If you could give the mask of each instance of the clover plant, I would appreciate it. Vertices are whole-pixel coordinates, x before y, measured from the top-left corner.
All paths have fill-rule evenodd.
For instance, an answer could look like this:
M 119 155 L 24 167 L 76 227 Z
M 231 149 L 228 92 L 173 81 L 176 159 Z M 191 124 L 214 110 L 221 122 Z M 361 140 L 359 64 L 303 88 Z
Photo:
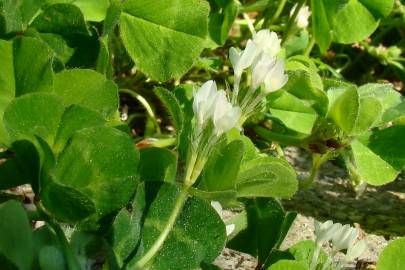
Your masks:
M 323 54 L 333 42 L 346 44 L 360 41 L 374 32 L 381 19 L 389 15 L 394 0 L 299 1 L 294 5 L 285 1 L 266 1 L 198 0 L 0 0 L 0 268 L 24 270 L 145 269 L 218 269 L 213 263 L 225 247 L 251 254 L 258 259 L 257 269 L 338 270 L 364 252 L 365 242 L 357 241 L 358 231 L 348 225 L 316 222 L 316 242 L 305 241 L 281 251 L 281 246 L 297 214 L 283 210 L 281 199 L 292 198 L 300 185 L 305 186 L 313 182 L 321 163 L 338 155 L 342 156 L 355 184 L 381 185 L 393 181 L 404 166 L 404 99 L 391 85 L 373 83 L 360 86 L 342 80 L 321 77 L 319 70 L 325 67 L 309 56 L 316 43 Z M 299 182 L 292 166 L 280 155 L 260 151 L 260 141 L 275 143 L 281 153 L 280 144 L 299 146 L 312 151 L 314 167 L 310 179 Z M 193 67 L 214 71 L 215 67 L 206 68 L 215 60 L 199 58 L 201 54 L 216 48 L 229 58 L 231 69 L 221 81 L 211 73 L 191 85 L 179 80 Z M 147 117 L 144 140 L 135 142 L 120 104 L 120 95 L 135 97 L 145 109 Z M 133 89 L 141 84 L 156 100 L 170 120 L 170 132 L 163 132 L 155 115 L 155 106 Z M 396 269 L 397 260 L 393 258 L 402 242 L 398 239 L 388 247 L 378 263 L 379 269 Z M 235 208 L 240 210 L 230 218 L 224 218 L 223 208 Z M 238 27 L 242 38 L 230 41 L 229 34 Z M 276 22 L 282 20 L 283 36 L 273 31 Z M 344 249 L 344 261 L 334 261 L 334 256 Z M 330 255 L 321 248 L 330 241 L 332 250 Z M 254 24 L 248 15 L 249 11 L 257 16 Z M 156 130 L 157 138 L 145 138 Z M 21 189 L 28 190 L 29 196 L 22 195 Z M 254 133 L 255 141 L 244 134 Z

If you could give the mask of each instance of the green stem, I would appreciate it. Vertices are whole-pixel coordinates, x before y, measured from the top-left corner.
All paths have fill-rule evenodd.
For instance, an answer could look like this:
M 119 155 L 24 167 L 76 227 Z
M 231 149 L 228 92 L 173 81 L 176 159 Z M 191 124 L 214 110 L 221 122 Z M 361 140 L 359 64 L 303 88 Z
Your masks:
M 157 134 L 161 134 L 161 132 L 159 124 L 156 119 L 156 117 L 152 108 L 148 101 L 142 96 L 138 94 L 134 91 L 127 89 L 120 89 L 119 92 L 122 93 L 127 94 L 136 99 L 140 102 L 145 109 L 147 113 L 152 120 L 155 126 Z
M 274 24 L 272 23 L 276 22 L 283 10 L 287 2 L 287 0 L 281 0 L 276 11 L 268 23 L 266 20 L 263 24 L 263 28 L 269 28 Z
M 250 31 L 252 35 L 255 35 L 256 32 L 254 26 L 251 21 L 249 17 L 246 13 L 243 13 L 243 17 L 245 20 Z
M 293 33 L 295 22 L 300 10 L 304 5 L 306 2 L 306 0 L 302 0 L 297 6 L 293 14 L 290 18 L 287 25 L 286 30 L 283 36 L 283 40 L 282 43 L 285 43 L 290 37 Z
M 316 41 L 315 42 L 315 38 L 316 37 L 312 36 L 310 41 L 304 52 L 304 56 L 305 56 L 309 57 L 312 50 L 314 46 Z
M 173 228 L 179 215 L 180 215 L 182 209 L 187 199 L 188 195 L 187 188 L 183 188 L 180 193 L 176 200 L 174 207 L 168 220 L 165 226 L 157 239 L 150 248 L 140 259 L 135 265 L 133 269 L 139 270 L 144 269 L 147 264 L 152 260 L 161 248 L 169 234 Z
M 330 152 L 329 152 L 325 154 L 313 154 L 312 166 L 310 174 L 310 176 L 306 179 L 300 182 L 300 186 L 302 189 L 306 189 L 310 187 L 318 178 L 319 172 L 319 170 L 322 164 L 329 160 L 330 156 Z

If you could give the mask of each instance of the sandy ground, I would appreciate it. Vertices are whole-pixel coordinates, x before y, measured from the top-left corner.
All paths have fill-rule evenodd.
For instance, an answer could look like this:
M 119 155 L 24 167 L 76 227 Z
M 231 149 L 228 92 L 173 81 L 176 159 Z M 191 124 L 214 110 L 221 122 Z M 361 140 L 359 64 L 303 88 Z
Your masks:
M 306 190 L 301 190 L 290 200 L 283 201 L 284 207 L 288 210 L 300 213 L 294 223 L 288 235 L 283 244 L 282 248 L 286 248 L 300 241 L 314 238 L 314 220 L 325 221 L 329 219 L 344 224 L 352 224 L 361 230 L 361 238 L 367 240 L 368 250 L 356 261 L 345 269 L 375 269 L 375 264 L 379 255 L 389 241 L 405 234 L 405 182 L 400 175 L 398 180 L 390 184 L 380 187 L 368 187 L 358 199 L 351 186 L 345 171 L 331 161 L 322 166 L 318 183 Z M 256 260 L 249 255 L 226 249 L 216 261 L 217 265 L 226 270 L 254 270 L 257 264 Z M 297 171 L 299 177 L 306 177 L 310 168 L 310 158 L 307 153 L 295 148 L 287 148 L 285 152 L 287 158 Z

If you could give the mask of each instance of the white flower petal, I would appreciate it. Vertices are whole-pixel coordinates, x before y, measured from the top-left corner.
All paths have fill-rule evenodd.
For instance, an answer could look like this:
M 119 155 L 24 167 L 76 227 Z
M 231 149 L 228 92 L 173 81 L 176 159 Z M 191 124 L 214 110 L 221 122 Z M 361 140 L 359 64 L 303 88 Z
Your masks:
M 198 125 L 203 126 L 207 120 L 211 118 L 213 114 L 213 108 L 215 104 L 215 101 L 217 93 L 217 87 L 215 81 L 210 80 L 205 83 L 194 93 L 193 106 L 194 115 L 196 116 Z
M 265 85 L 265 89 L 266 93 L 268 93 L 276 91 L 280 89 L 287 83 L 288 79 L 288 75 L 284 73 L 284 61 L 282 60 L 277 60 L 276 63 L 269 72 L 268 72 L 264 81 Z
M 280 40 L 275 32 L 271 32 L 267 29 L 263 30 L 261 30 L 255 34 L 253 38 L 253 42 L 255 43 L 258 48 L 258 50 L 265 53 L 271 57 L 275 56 L 280 52 L 281 48 L 281 40 Z
M 231 235 L 235 228 L 235 224 L 228 224 L 230 225 L 226 225 L 226 234 L 227 236 Z
M 241 53 L 239 52 L 238 51 L 236 48 L 232 47 L 233 48 L 230 48 L 229 54 L 229 58 L 234 69 L 235 69 L 239 61 Z
M 222 219 L 222 214 L 223 210 L 221 204 L 217 201 L 211 201 L 211 205 L 215 210 Z
M 361 256 L 365 251 L 367 248 L 367 244 L 365 240 L 360 240 L 362 241 L 358 241 L 356 244 L 352 245 L 349 247 L 345 256 L 345 260 L 346 262 L 350 262 Z

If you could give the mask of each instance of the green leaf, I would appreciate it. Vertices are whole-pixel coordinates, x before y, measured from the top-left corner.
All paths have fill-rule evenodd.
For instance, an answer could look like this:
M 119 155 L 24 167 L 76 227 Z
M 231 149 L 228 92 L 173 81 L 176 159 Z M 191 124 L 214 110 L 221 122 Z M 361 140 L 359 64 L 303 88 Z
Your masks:
M 141 183 L 138 187 L 134 200 L 130 209 L 125 208 L 120 210 L 113 223 L 111 230 L 108 235 L 115 254 L 119 265 L 121 268 L 125 260 L 128 259 L 138 245 L 141 238 L 141 232 L 144 212 L 146 204 L 145 183 Z
M 350 87 L 346 88 L 339 88 L 331 89 L 327 92 L 331 102 L 328 114 L 328 117 L 334 121 L 334 123 L 348 135 L 356 135 L 366 131 L 377 121 L 382 109 L 381 103 L 375 98 L 367 96 L 359 97 L 359 95 L 356 87 Z
M 8 269 L 31 270 L 33 261 L 33 247 L 31 226 L 28 219 L 26 212 L 19 202 L 11 200 L 4 203 L 0 204 L 0 261 L 2 261 L 2 267 Z M 1 257 L 2 257 L 6 260 L 4 261 Z
M 104 20 L 106 16 L 107 10 L 109 6 L 110 2 L 109 0 L 76 0 L 72 3 L 81 9 L 83 14 L 86 21 L 92 21 L 99 22 Z
M 234 140 L 228 144 L 226 144 L 222 147 L 218 147 L 210 156 L 206 165 L 202 173 L 201 180 L 201 184 L 204 189 L 208 191 L 218 191 L 235 190 L 236 182 L 241 162 L 243 157 L 244 151 L 244 143 L 240 140 Z
M 236 188 L 238 197 L 265 197 L 288 198 L 293 196 L 297 190 L 298 186 L 295 172 L 291 166 L 286 161 L 272 157 L 260 157 L 243 163 L 238 174 Z
M 32 23 L 31 26 L 35 28 L 40 32 L 45 33 L 54 33 L 59 34 L 65 37 L 71 37 L 74 35 L 88 35 L 88 31 L 84 17 L 81 11 L 77 6 L 69 4 L 60 3 L 48 6 L 43 12 L 38 15 Z
M 322 116 L 326 114 L 328 105 L 328 99 L 323 89 L 323 85 L 322 80 L 318 73 L 315 65 L 311 59 L 301 56 L 290 57 L 286 64 L 286 70 L 289 77 L 287 84 L 282 88 L 286 91 L 293 95 L 299 99 L 303 100 L 311 106 L 318 114 Z
M 210 37 L 218 46 L 222 46 L 225 42 L 227 40 L 228 36 L 238 12 L 238 5 L 236 1 L 232 0 L 227 0 L 220 4 L 215 1 L 210 1 L 211 11 L 209 17 L 209 31 Z
M 105 126 L 106 122 L 100 114 L 86 107 L 78 105 L 70 105 L 64 112 L 61 118 L 55 141 L 53 148 L 56 153 L 60 153 L 64 148 L 69 139 L 73 136 L 76 131 L 86 128 L 94 127 L 98 127 Z
M 177 156 L 171 151 L 167 149 L 159 148 L 146 148 L 140 151 L 140 164 L 139 168 L 140 176 L 141 181 L 162 181 L 174 183 L 176 179 L 177 167 Z
M 25 33 L 25 36 L 33 37 L 38 39 L 46 43 L 56 56 L 56 60 L 59 60 L 61 65 L 64 66 L 70 59 L 73 55 L 75 50 L 71 47 L 69 46 L 67 42 L 61 35 L 52 33 L 40 33 L 33 28 L 29 28 Z M 58 63 L 54 63 L 54 67 L 56 64 L 60 64 Z
M 281 120 L 286 127 L 293 130 L 301 133 L 310 134 L 317 119 L 318 115 L 314 109 L 306 104 L 305 101 L 285 91 L 279 91 L 279 93 L 270 94 L 268 97 L 269 102 L 268 103 L 269 108 L 272 115 L 273 116 Z
M 96 209 L 96 216 L 93 218 L 99 218 L 115 211 L 121 208 L 128 203 L 136 188 L 139 179 L 138 172 L 139 155 L 134 146 L 130 137 L 126 134 L 113 128 L 105 127 L 94 127 L 80 130 L 76 132 L 60 156 L 58 160 L 55 172 L 56 182 L 77 190 L 89 197 L 94 204 Z
M 143 0 L 129 0 L 124 3 L 120 26 L 122 40 L 129 54 L 141 71 L 153 79 L 161 81 L 165 81 L 172 78 L 178 78 L 186 72 L 192 65 L 203 49 L 207 32 L 209 6 L 205 1 L 193 0 L 157 0 L 153 1 Z
M 405 165 L 405 156 L 403 150 L 405 148 L 405 144 L 402 139 L 405 135 L 405 126 L 394 126 L 383 130 L 375 131 L 354 141 L 351 144 L 354 159 L 358 173 L 370 184 L 377 185 L 382 185 L 390 182 L 394 180 Z
M 13 33 L 18 32 L 23 30 L 23 21 L 21 11 L 19 7 L 19 5 L 16 5 L 15 0 L 0 0 L 0 35 Z
M 45 184 L 44 182 L 41 192 L 41 198 L 44 205 L 48 211 L 54 215 L 58 219 L 62 221 L 74 223 L 83 219 L 94 213 L 96 210 L 95 205 L 87 195 L 77 189 L 64 185 L 58 183 L 52 180 L 48 180 Z
M 245 206 L 246 212 L 242 213 L 239 217 L 236 216 L 226 223 L 230 224 L 234 222 L 236 234 L 232 233 L 231 238 L 227 245 L 227 247 L 256 256 L 258 257 L 260 266 L 265 263 L 273 249 L 278 247 L 283 240 L 287 231 L 292 222 L 278 201 L 271 198 L 258 198 L 247 201 Z M 239 220 L 245 216 L 245 221 Z M 288 217 L 289 221 L 284 221 Z
M 39 174 L 40 170 L 40 157 L 38 152 L 34 144 L 29 141 L 22 140 L 13 142 L 9 150 L 13 152 L 14 156 L 6 161 L 0 165 L 0 190 L 4 190 L 28 183 L 35 185 L 38 181 Z
M 109 7 L 107 10 L 106 18 L 105 18 L 103 26 L 103 36 L 107 36 L 108 35 L 113 31 L 115 26 L 119 24 L 120 17 L 122 10 L 122 4 L 120 0 L 112 0 L 109 2 L 111 2 Z
M 330 27 L 327 16 L 326 9 L 325 5 L 323 0 L 311 0 L 312 20 L 313 34 L 315 38 L 316 42 L 319 46 L 322 53 L 326 52 L 330 45 L 332 39 L 330 31 Z
M 46 45 L 46 44 L 34 38 L 21 37 L 14 40 L 13 43 L 5 41 L 0 41 L 0 61 L 3 67 L 0 72 L 0 119 L 3 119 L 4 111 L 12 99 L 16 96 L 34 92 L 51 91 L 53 82 L 52 61 L 52 53 Z M 0 121 L 0 144 L 10 144 L 8 135 L 5 129 L 3 121 Z M 27 63 L 35 63 L 35 65 L 27 65 Z
M 219 255 L 225 244 L 225 227 L 219 216 L 209 203 L 203 200 L 196 198 L 189 198 L 186 202 L 181 213 L 163 245 L 150 265 L 151 269 L 162 270 L 170 269 L 174 270 L 193 269 L 197 268 L 201 262 L 210 263 Z M 142 241 L 135 258 L 129 262 L 129 268 L 134 265 L 141 254 L 147 251 L 156 240 L 169 218 L 176 201 L 177 196 L 180 194 L 180 189 L 173 185 L 167 183 L 163 183 L 157 194 L 153 195 L 147 185 L 146 192 L 149 194 L 148 199 L 156 198 L 152 201 L 149 201 L 150 206 L 146 216 L 144 226 L 142 232 Z M 156 182 L 148 182 L 152 185 L 156 188 Z M 204 230 L 201 230 L 201 224 L 204 224 Z
M 405 238 L 401 238 L 393 241 L 389 243 L 387 247 L 384 249 L 379 258 L 377 265 L 377 270 L 401 270 L 405 264 Z
M 173 124 L 176 130 L 177 136 L 181 134 L 184 127 L 184 117 L 183 112 L 175 95 L 171 92 L 165 89 L 160 87 L 156 87 L 154 90 L 155 95 L 158 97 L 165 107 L 172 118 Z
M 363 5 L 357 0 L 349 0 L 346 4 L 338 8 L 334 17 L 333 36 L 334 41 L 339 43 L 348 44 L 356 42 L 362 40 L 372 34 L 376 29 L 378 25 L 378 19 L 374 17 L 372 13 Z
M 305 265 L 310 265 L 316 248 L 316 245 L 314 241 L 310 240 L 303 240 L 305 241 L 301 241 L 294 245 L 290 247 L 287 251 L 292 255 L 295 260 L 301 262 Z M 318 265 L 319 265 L 323 266 L 327 260 L 328 256 L 325 251 L 321 250 L 318 259 Z
M 11 140 L 14 141 L 21 139 L 29 138 L 36 135 L 45 140 L 49 145 L 53 145 L 60 120 L 64 110 L 64 108 L 60 100 L 57 96 L 49 93 L 34 93 L 30 94 L 27 94 L 13 100 L 7 108 L 4 114 L 4 124 Z
M 39 255 L 39 265 L 41 270 L 48 270 L 61 269 L 61 270 L 65 269 L 65 262 L 62 251 L 61 250 L 53 246 L 46 246 L 41 249 Z
M 281 260 L 279 261 L 268 268 L 266 269 L 269 270 L 307 270 L 309 269 L 304 263 L 296 261 L 288 260 Z
M 18 96 L 34 92 L 48 92 L 52 91 L 53 77 L 52 65 L 53 53 L 45 43 L 37 39 L 28 37 L 21 37 L 13 41 L 14 59 L 15 87 L 15 95 Z M 27 65 L 27 63 L 35 63 L 35 65 Z
M 33 269 L 42 269 L 47 270 L 58 269 L 65 270 L 65 261 L 63 256 L 62 247 L 60 242 L 56 235 L 50 228 L 48 225 L 45 225 L 33 231 L 34 261 L 33 265 Z M 48 266 L 48 268 L 42 268 Z M 45 251 L 41 250 L 45 249 Z
M 78 104 L 94 110 L 100 113 L 104 118 L 109 119 L 113 118 L 118 108 L 118 89 L 115 83 L 107 79 L 101 74 L 91 70 L 83 69 L 74 69 L 70 70 L 66 70 L 56 75 L 54 85 L 55 93 L 62 98 L 64 105 L 68 106 L 72 104 Z
M 387 17 L 391 12 L 394 6 L 394 0 L 383 0 L 385 1 L 377 0 L 359 0 L 363 5 L 367 7 L 370 11 L 376 18 L 380 18 Z
M 380 125 L 396 119 L 400 114 L 395 114 L 395 109 L 399 106 L 404 103 L 404 99 L 398 91 L 394 90 L 390 84 L 367 84 L 358 88 L 358 90 L 360 97 L 370 97 L 375 99 L 379 101 L 381 105 L 381 113 L 380 117 L 376 120 L 376 125 Z
M 9 102 L 14 98 L 15 94 L 15 78 L 14 74 L 13 51 L 13 46 L 11 42 L 0 40 L 0 61 L 3 67 L 0 73 L 0 119 L 3 119 L 4 111 Z M 8 136 L 4 126 L 3 121 L 0 121 L 0 145 L 7 144 Z

